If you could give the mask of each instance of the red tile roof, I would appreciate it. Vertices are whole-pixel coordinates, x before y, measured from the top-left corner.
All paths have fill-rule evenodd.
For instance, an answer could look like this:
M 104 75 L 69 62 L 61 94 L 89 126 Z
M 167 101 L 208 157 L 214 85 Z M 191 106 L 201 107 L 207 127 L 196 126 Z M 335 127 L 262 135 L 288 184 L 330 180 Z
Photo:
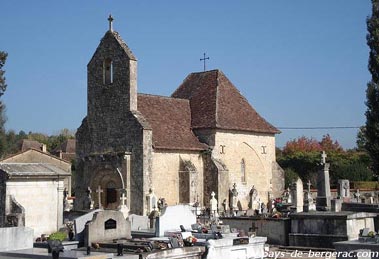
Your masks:
M 138 109 L 149 123 L 152 127 L 153 141 L 153 147 L 157 149 L 189 150 L 203 150 L 207 148 L 207 145 L 200 143 L 196 136 L 194 134 L 191 129 L 191 114 L 189 102 L 188 100 L 145 94 L 138 94 Z
M 172 97 L 179 98 L 188 99 L 190 102 L 192 121 L 192 128 L 214 128 L 232 130 L 238 130 L 273 134 L 280 133 L 280 131 L 261 117 L 242 95 L 238 90 L 220 70 L 209 71 L 190 74 L 173 94 Z

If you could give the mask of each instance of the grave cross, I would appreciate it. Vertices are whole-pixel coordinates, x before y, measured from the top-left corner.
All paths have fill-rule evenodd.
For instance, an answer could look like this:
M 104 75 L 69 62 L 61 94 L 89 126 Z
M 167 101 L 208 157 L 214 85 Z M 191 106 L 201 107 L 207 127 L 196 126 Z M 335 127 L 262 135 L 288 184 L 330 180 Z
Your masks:
M 206 71 L 206 60 L 209 60 L 211 58 L 207 57 L 206 58 L 206 53 L 203 53 L 203 58 L 199 60 L 202 61 L 203 61 L 204 65 L 204 71 Z
M 122 193 L 120 200 L 121 200 L 121 205 L 123 205 L 124 207 L 125 203 L 125 202 L 127 199 L 125 195 L 125 193 Z
M 109 31 L 112 32 L 113 30 L 113 21 L 114 19 L 111 14 L 110 14 L 108 18 L 109 24 Z
M 322 150 L 321 159 L 321 164 L 324 165 L 326 164 L 326 159 L 327 155 L 324 150 L 323 152 Z
M 99 185 L 96 191 L 97 194 L 98 192 L 98 204 L 99 208 L 102 208 L 101 199 L 101 193 L 103 193 L 103 190 L 102 190 L 100 185 Z

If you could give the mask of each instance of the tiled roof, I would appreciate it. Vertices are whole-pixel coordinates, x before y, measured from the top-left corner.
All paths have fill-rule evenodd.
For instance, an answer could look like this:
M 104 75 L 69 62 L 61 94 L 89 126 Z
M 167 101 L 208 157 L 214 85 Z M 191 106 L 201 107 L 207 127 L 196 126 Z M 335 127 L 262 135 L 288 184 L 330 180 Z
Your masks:
M 208 147 L 204 144 L 200 143 L 196 136 L 194 134 L 191 129 L 191 116 L 189 102 L 188 100 L 152 95 L 142 94 L 138 94 L 138 109 L 149 123 L 152 129 L 153 139 L 153 147 L 159 149 L 188 150 L 203 150 Z
M 53 151 L 56 152 L 61 151 L 65 153 L 75 153 L 76 147 L 76 140 L 74 139 L 67 139 L 66 141 L 62 143 L 60 147 L 58 147 Z
M 190 102 L 192 121 L 192 128 L 215 128 L 231 130 L 237 130 L 275 134 L 281 132 L 259 115 L 246 99 L 220 70 L 209 71 L 190 74 L 172 95 L 172 97 L 179 98 L 188 99 Z
M 37 141 L 33 140 L 23 139 L 20 143 L 20 151 L 25 151 L 29 149 L 33 149 L 42 150 L 43 144 Z

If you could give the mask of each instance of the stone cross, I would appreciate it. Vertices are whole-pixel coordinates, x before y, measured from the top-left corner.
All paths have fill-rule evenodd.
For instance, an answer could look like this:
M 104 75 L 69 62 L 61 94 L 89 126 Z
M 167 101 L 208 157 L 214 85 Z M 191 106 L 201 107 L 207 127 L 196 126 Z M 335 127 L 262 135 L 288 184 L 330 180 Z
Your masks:
M 111 14 L 110 14 L 108 18 L 109 24 L 109 31 L 112 32 L 113 32 L 113 21 L 114 19 Z
M 99 185 L 96 191 L 97 194 L 98 192 L 98 204 L 99 208 L 102 208 L 101 199 L 101 193 L 103 193 L 103 190 L 102 190 L 100 185 Z
M 321 159 L 321 164 L 324 165 L 326 164 L 326 159 L 327 155 L 324 150 L 323 152 L 322 150 Z
M 125 195 L 125 193 L 122 193 L 120 200 L 121 200 L 121 205 L 125 205 L 125 202 L 127 199 Z
M 204 62 L 204 71 L 206 71 L 206 60 L 209 60 L 209 57 L 206 57 L 206 53 L 203 53 L 203 58 L 199 60 Z

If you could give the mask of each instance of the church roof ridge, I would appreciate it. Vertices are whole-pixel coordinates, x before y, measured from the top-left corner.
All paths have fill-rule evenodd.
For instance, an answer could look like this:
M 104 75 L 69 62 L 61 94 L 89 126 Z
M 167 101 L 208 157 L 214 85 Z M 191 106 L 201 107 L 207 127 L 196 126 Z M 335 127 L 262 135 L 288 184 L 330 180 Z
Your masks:
M 150 97 L 155 97 L 164 99 L 175 100 L 187 102 L 189 101 L 187 99 L 174 97 L 161 95 L 152 94 L 144 93 L 138 93 L 138 95 Z

